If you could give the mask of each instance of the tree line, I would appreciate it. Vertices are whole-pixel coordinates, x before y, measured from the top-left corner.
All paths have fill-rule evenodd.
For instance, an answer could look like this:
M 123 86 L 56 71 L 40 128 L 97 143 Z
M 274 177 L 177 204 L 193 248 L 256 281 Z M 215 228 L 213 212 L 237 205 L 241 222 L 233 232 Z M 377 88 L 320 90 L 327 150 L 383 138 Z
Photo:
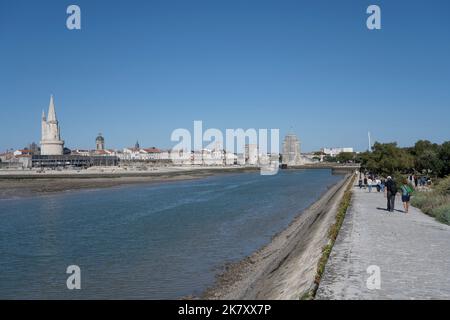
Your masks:
M 413 147 L 402 148 L 397 146 L 397 143 L 380 143 L 376 142 L 373 146 L 371 151 L 367 151 L 359 154 L 353 153 L 342 153 L 336 156 L 333 160 L 342 163 L 352 162 L 361 164 L 362 169 L 376 174 L 385 175 L 392 175 L 396 173 L 407 174 L 422 174 L 437 177 L 444 177 L 450 174 L 450 140 L 440 144 L 433 143 L 427 140 L 418 140 Z M 332 159 L 323 159 L 326 161 Z

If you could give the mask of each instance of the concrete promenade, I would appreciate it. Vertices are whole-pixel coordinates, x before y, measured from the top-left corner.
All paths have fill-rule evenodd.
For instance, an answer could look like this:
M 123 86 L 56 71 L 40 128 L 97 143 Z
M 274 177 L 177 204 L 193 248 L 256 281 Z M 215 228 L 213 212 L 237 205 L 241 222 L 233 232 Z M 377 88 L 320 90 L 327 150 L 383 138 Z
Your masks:
M 416 208 L 410 208 L 410 214 L 403 213 L 403 208 L 399 194 L 396 198 L 396 210 L 393 214 L 386 211 L 386 199 L 382 193 L 372 192 L 354 187 L 352 204 L 349 208 L 343 225 L 331 254 L 315 299 L 450 299 L 450 226 L 439 223 Z M 367 279 L 372 276 L 367 271 L 368 266 L 378 266 L 380 271 L 381 288 L 369 290 L 367 286 Z

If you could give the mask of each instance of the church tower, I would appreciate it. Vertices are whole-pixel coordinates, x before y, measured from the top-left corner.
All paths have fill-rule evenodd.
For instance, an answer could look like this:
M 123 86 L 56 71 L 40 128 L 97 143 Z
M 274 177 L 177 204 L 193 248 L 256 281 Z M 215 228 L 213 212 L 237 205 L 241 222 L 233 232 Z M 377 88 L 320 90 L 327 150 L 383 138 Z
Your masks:
M 96 150 L 99 151 L 103 151 L 105 148 L 105 142 L 104 138 L 101 133 L 99 133 L 96 139 Z
M 46 117 L 44 111 L 42 112 L 41 127 L 42 132 L 41 134 L 42 138 L 40 142 L 41 146 L 41 155 L 63 155 L 64 141 L 61 140 L 60 133 L 60 128 L 57 120 L 56 115 L 54 104 L 53 95 L 50 97 L 50 101 L 47 118 Z

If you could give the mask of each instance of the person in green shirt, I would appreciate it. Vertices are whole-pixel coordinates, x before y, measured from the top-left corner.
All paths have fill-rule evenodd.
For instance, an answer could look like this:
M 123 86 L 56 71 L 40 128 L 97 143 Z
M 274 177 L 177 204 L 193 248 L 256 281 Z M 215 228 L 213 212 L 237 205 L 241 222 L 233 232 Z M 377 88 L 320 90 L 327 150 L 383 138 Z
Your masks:
M 409 183 L 407 179 L 405 179 L 401 187 L 402 196 L 402 200 L 405 213 L 408 213 L 409 209 L 410 196 L 413 191 L 413 190 Z

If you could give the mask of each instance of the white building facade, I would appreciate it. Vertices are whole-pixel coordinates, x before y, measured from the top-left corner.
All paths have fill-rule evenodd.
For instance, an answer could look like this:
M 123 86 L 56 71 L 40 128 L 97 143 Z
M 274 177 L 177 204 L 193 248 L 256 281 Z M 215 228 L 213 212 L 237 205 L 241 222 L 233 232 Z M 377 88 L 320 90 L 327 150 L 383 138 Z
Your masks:
M 322 148 L 321 151 L 326 155 L 334 157 L 341 153 L 346 152 L 353 153 L 354 151 L 354 149 L 350 147 L 339 147 L 337 148 Z
M 245 147 L 245 163 L 249 164 L 250 165 L 257 165 L 259 156 L 258 153 L 258 145 L 256 144 L 246 144 Z

